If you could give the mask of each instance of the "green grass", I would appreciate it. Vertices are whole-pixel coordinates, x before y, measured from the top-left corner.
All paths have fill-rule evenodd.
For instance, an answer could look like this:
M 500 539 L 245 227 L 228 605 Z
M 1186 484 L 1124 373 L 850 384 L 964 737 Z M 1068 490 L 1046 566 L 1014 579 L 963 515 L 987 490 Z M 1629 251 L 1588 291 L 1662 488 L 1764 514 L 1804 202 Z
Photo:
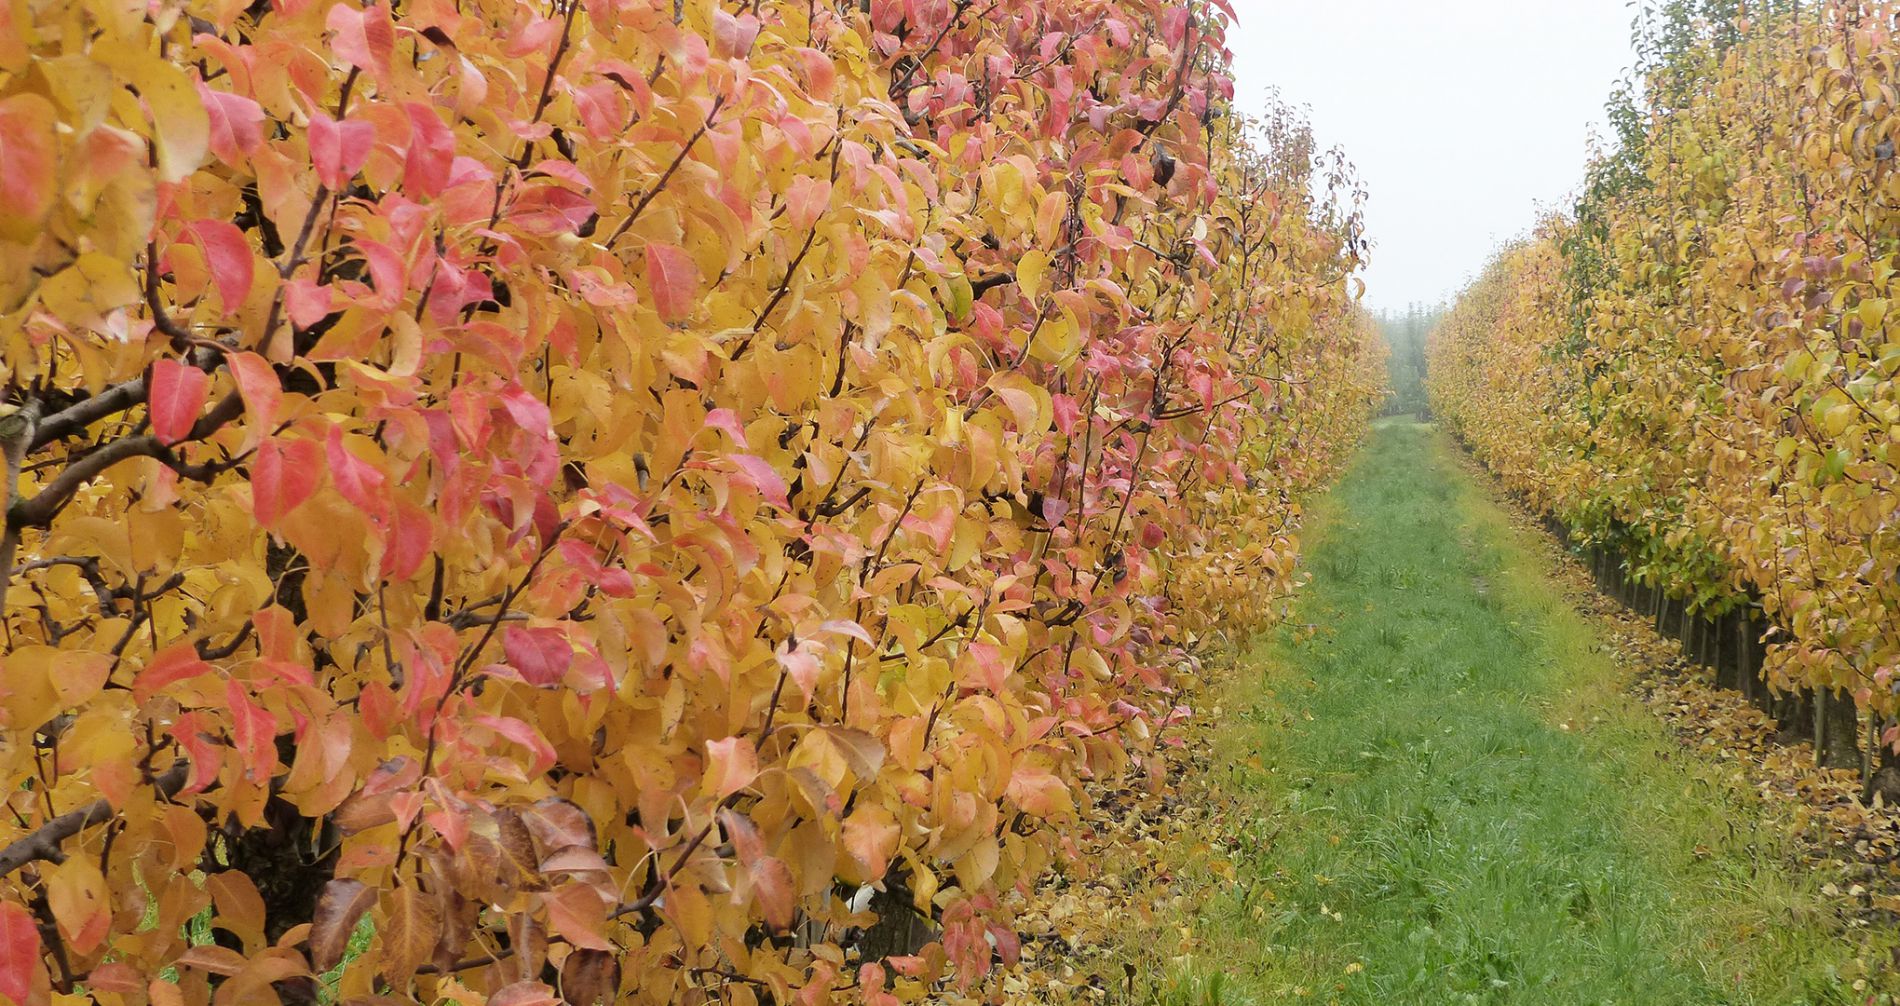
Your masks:
M 1178 964 L 1161 1001 L 1195 1006 L 1306 1001 L 1387 1006 L 1458 1004 L 1856 1004 L 1874 1002 L 1856 954 L 1871 951 L 1839 933 L 1806 879 L 1787 870 L 1777 829 L 1720 766 L 1682 755 L 1649 714 L 1622 696 L 1616 671 L 1544 573 L 1534 552 L 1461 468 L 1442 437 L 1426 425 L 1383 422 L 1355 468 L 1322 508 L 1310 560 L 1314 578 L 1293 625 L 1262 645 L 1228 702 L 1218 744 L 1250 823 L 1233 857 L 1237 880 L 1204 879 L 1209 895 L 1190 919 L 1201 951 Z

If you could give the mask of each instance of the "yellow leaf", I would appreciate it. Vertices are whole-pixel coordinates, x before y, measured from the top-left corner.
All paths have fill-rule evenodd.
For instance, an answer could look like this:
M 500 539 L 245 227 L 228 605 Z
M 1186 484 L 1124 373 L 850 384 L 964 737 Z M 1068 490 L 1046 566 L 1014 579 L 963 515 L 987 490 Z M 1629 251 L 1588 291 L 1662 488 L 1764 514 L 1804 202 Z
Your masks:
M 159 179 L 168 183 L 182 181 L 203 163 L 208 152 L 210 119 L 191 80 L 181 68 L 128 43 L 104 38 L 93 46 L 91 56 L 137 87 L 151 118 L 151 136 L 157 148 Z
M 1082 347 L 1082 337 L 1074 316 L 1065 309 L 1044 321 L 1031 348 L 1031 355 L 1036 359 L 1060 366 L 1066 366 L 1078 356 Z
M 1024 254 L 1018 263 L 1016 274 L 1016 282 L 1023 295 L 1033 303 L 1040 297 L 1044 278 L 1050 264 L 1049 256 L 1040 250 L 1033 250 Z
M 77 326 L 96 326 L 109 313 L 137 302 L 141 294 L 129 264 L 96 252 L 89 252 L 79 256 L 73 263 L 40 286 L 39 296 L 43 306 L 66 323 Z
M 49 870 L 45 876 L 47 898 L 59 931 L 71 950 L 81 955 L 90 954 L 100 946 L 109 930 L 110 912 L 107 902 L 105 880 L 95 860 L 80 854 Z

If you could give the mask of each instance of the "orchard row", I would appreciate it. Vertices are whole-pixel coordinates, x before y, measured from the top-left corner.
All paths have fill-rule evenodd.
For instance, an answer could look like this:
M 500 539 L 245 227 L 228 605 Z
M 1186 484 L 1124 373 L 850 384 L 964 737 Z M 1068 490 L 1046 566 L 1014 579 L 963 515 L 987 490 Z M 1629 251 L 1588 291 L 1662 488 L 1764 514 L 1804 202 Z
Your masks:
M 1625 107 L 1623 148 L 1597 161 L 1576 215 L 1549 221 L 1533 238 L 1505 251 L 1453 308 L 1432 349 L 1432 406 L 1508 484 L 1594 542 L 1622 551 L 1636 575 L 1707 613 L 1757 604 L 1770 626 L 1766 676 L 1773 687 L 1851 694 L 1892 745 L 1900 648 L 1900 336 L 1900 159 L 1900 63 L 1894 4 L 1836 1 L 1793 5 L 1733 22 L 1696 23 L 1658 62 L 1642 89 L 1645 104 Z
M 1353 180 L 1291 117 L 1243 122 L 1226 69 L 1224 0 L 889 0 L 767 4 L 682 0 L 163 0 L 149 4 L 28 0 L 0 6 L 0 370 L 7 520 L 0 541 L 0 1001 L 152 1004 L 299 1001 L 485 1003 L 896 1001 L 948 976 L 970 987 L 1017 952 L 1009 908 L 1087 815 L 1081 784 L 1140 771 L 1184 715 L 1178 695 L 1208 648 L 1273 616 L 1293 581 L 1301 496 L 1329 476 L 1363 429 L 1380 381 L 1376 342 L 1348 284 L 1362 252 Z M 880 960 L 868 935 L 915 912 L 941 936 Z

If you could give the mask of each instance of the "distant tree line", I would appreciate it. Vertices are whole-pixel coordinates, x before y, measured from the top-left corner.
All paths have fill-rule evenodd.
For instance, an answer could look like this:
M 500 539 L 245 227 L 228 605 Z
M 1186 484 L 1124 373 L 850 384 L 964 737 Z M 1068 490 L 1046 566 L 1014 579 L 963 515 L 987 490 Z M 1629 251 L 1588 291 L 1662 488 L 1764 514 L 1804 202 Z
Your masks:
M 1376 318 L 1390 351 L 1388 359 L 1390 392 L 1383 415 L 1423 415 L 1428 411 L 1425 387 L 1427 338 L 1442 318 L 1445 310 L 1443 305 L 1428 306 L 1413 304 L 1403 312 L 1380 312 Z

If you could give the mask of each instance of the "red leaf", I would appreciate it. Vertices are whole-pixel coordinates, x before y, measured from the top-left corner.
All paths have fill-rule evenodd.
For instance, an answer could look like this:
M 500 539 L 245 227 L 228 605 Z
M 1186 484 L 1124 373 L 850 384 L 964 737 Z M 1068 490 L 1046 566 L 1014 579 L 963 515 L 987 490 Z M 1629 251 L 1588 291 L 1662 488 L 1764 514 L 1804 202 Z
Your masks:
M 537 50 L 546 50 L 560 33 L 561 25 L 557 20 L 545 18 L 536 12 L 508 41 L 503 53 L 511 59 L 523 57 Z
M 412 102 L 404 105 L 411 122 L 412 134 L 405 162 L 403 185 L 418 196 L 436 196 L 447 186 L 455 154 L 455 136 L 430 105 Z
M 333 192 L 342 190 L 367 161 L 375 138 L 374 125 L 365 121 L 337 121 L 322 113 L 316 113 L 311 118 L 308 131 L 308 141 L 312 163 L 321 184 Z
M 209 270 L 216 285 L 227 316 L 236 312 L 248 295 L 253 283 L 255 262 L 249 245 L 241 231 L 228 221 L 201 219 L 190 224 L 187 229 L 203 253 Z
M 427 511 L 399 499 L 392 514 L 393 518 L 385 543 L 379 571 L 382 577 L 392 580 L 405 580 L 415 575 L 433 545 L 433 525 Z
M 547 740 L 529 724 L 513 717 L 481 716 L 475 718 L 475 723 L 493 730 L 504 738 L 527 748 L 535 754 L 535 759 L 529 770 L 530 774 L 537 775 L 545 772 L 557 762 L 557 755 Z
M 733 16 L 715 8 L 713 22 L 714 54 L 718 59 L 744 58 L 750 51 L 761 29 L 759 18 L 750 14 Z
M 926 536 L 938 552 L 947 552 L 954 535 L 957 513 L 956 506 L 946 505 L 938 509 L 929 519 L 914 513 L 906 517 L 901 524 L 903 528 Z
M 242 399 L 255 425 L 265 434 L 274 423 L 281 401 L 281 381 L 272 366 L 260 356 L 251 352 L 237 352 L 226 354 L 226 362 Z
M 375 298 L 359 301 L 364 306 L 388 311 L 400 303 L 407 285 L 407 274 L 402 257 L 396 250 L 380 242 L 357 239 L 352 246 L 364 256 L 370 270 Z
M 741 449 L 749 446 L 748 436 L 742 422 L 734 410 L 727 408 L 718 408 L 707 413 L 704 423 L 707 428 L 720 430 L 728 433 Z
M 502 633 L 502 643 L 509 664 L 529 683 L 538 687 L 551 687 L 560 684 L 573 659 L 573 651 L 565 633 L 559 629 L 546 627 L 525 629 L 509 625 Z
M 225 977 L 233 977 L 243 972 L 248 963 L 245 957 L 234 950 L 216 945 L 208 944 L 189 948 L 175 960 L 177 966 L 199 970 Z
M 596 204 L 585 195 L 553 182 L 525 185 L 510 205 L 507 218 L 517 226 L 533 234 L 546 235 L 574 234 L 597 212 Z
M 1006 795 L 1025 812 L 1033 816 L 1044 818 L 1066 813 L 1071 805 L 1071 795 L 1065 782 L 1048 769 L 1037 765 L 1022 763 L 1016 767 L 1007 785 Z
M 842 833 L 844 848 L 867 877 L 882 877 L 897 849 L 901 831 L 890 810 L 877 803 L 862 803 L 844 820 Z
M 761 496 L 781 509 L 789 510 L 788 488 L 782 476 L 767 462 L 753 455 L 737 454 L 729 456 L 744 478 L 752 484 Z
M 314 493 L 322 466 L 322 453 L 314 442 L 298 439 L 270 438 L 260 445 L 251 475 L 254 519 L 263 527 L 270 528 Z
M 331 43 L 332 50 L 351 64 L 369 73 L 380 82 L 387 76 L 395 42 L 394 27 L 385 8 L 372 4 L 359 10 L 340 3 L 330 9 L 326 19 L 326 28 L 334 33 Z
M 141 705 L 157 692 L 169 684 L 210 673 L 215 669 L 199 657 L 194 645 L 190 642 L 179 642 L 158 651 L 135 676 L 133 683 L 134 699 Z
M 198 368 L 170 358 L 162 358 L 153 363 L 148 386 L 148 407 L 153 433 L 163 444 L 174 444 L 185 438 L 190 432 L 202 409 L 209 386 L 209 375 Z
M 673 245 L 651 241 L 646 248 L 646 276 L 656 309 L 663 321 L 669 324 L 684 322 L 691 316 L 698 294 L 700 281 L 697 265 L 687 253 Z
M 596 827 L 585 811 L 572 802 L 556 797 L 546 797 L 536 802 L 521 818 L 545 849 L 557 849 L 574 847 L 590 850 L 597 849 Z
M 179 716 L 172 724 L 170 734 L 174 741 L 187 756 L 190 767 L 190 776 L 182 792 L 189 795 L 202 792 L 216 780 L 219 773 L 220 747 L 210 733 L 211 727 L 203 713 L 194 711 Z
M 263 145 L 264 114 L 257 102 L 246 97 L 212 89 L 201 81 L 195 83 L 209 119 L 209 148 L 220 160 L 236 166 L 246 156 Z
M 276 722 L 273 716 L 253 700 L 246 689 L 234 678 L 226 683 L 226 699 L 232 719 L 232 725 L 236 748 L 248 778 L 255 782 L 267 782 L 278 765 L 275 747 Z
M 290 319 L 298 329 L 307 329 L 315 325 L 331 312 L 332 287 L 326 284 L 320 286 L 310 279 L 296 279 L 287 283 L 284 288 L 285 305 Z
M 343 444 L 341 428 L 331 426 L 326 440 L 325 453 L 332 482 L 345 499 L 364 513 L 379 517 L 387 512 L 387 504 L 382 494 L 385 478 L 382 472 L 353 453 Z
M 41 943 L 36 924 L 30 912 L 22 905 L 11 902 L 0 902 L 0 996 L 9 998 L 16 1004 L 26 1004 L 32 988 L 33 977 L 40 964 Z
M 0 236 L 24 241 L 30 239 L 53 206 L 61 185 L 57 175 L 59 156 L 56 128 L 59 117 L 50 102 L 35 93 L 20 93 L 0 101 L 0 160 L 6 167 L 0 174 Z

